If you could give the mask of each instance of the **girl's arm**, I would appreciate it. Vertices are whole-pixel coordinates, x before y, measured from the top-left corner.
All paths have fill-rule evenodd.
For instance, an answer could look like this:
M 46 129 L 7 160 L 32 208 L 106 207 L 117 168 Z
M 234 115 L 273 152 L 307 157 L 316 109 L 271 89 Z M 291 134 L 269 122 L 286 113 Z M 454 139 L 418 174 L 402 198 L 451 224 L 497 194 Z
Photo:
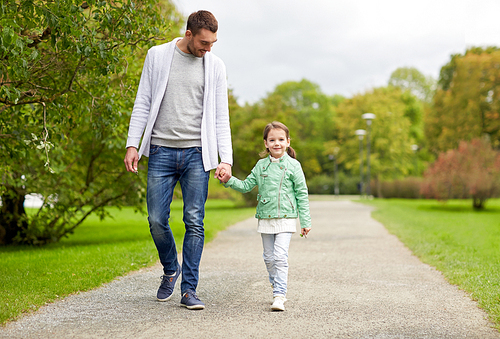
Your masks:
M 301 229 L 311 229 L 311 219 L 310 214 L 308 194 L 308 190 L 304 174 L 302 169 L 300 163 L 299 163 L 293 174 L 294 191 L 298 209 Z M 306 231 L 306 236 L 309 230 Z
M 225 187 L 229 187 L 233 189 L 242 193 L 246 193 L 252 190 L 258 184 L 256 179 L 257 177 L 255 171 L 255 166 L 254 168 L 249 175 L 248 175 L 246 179 L 242 181 L 237 178 L 233 176 L 231 176 L 229 180 L 224 185 Z

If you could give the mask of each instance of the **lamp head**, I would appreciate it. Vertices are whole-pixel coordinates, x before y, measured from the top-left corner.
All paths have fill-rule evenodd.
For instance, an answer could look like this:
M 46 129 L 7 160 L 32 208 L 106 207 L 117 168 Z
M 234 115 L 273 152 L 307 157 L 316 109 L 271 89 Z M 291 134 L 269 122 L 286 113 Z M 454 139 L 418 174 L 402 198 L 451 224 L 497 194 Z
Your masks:
M 364 135 L 366 135 L 366 131 L 363 129 L 359 129 L 355 131 L 355 134 L 358 136 L 359 140 L 363 140 Z
M 364 113 L 363 115 L 362 113 L 362 118 L 366 120 L 371 120 L 375 119 L 376 115 L 375 117 L 375 114 L 371 113 Z
M 363 115 L 362 113 L 362 117 L 365 121 L 366 119 L 367 125 L 371 125 L 371 121 L 376 118 L 375 114 L 371 113 L 364 113 Z

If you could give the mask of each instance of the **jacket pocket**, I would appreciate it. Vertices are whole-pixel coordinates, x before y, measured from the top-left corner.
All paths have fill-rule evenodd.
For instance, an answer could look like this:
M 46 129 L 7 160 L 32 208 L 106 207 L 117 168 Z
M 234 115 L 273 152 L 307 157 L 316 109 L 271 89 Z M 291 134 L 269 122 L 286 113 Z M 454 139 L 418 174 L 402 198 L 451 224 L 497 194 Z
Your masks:
M 277 207 L 275 203 L 276 198 L 272 197 L 267 197 L 260 196 L 258 197 L 257 214 L 256 212 L 257 218 L 269 218 L 274 217 L 278 214 L 276 214 Z
M 295 212 L 295 208 L 292 202 L 292 201 L 288 195 L 289 194 L 285 194 L 285 196 L 290 205 L 290 206 L 292 210 L 292 212 Z
M 265 205 L 271 202 L 272 199 L 268 197 L 264 197 L 260 196 L 259 203 L 263 204 L 264 205 Z

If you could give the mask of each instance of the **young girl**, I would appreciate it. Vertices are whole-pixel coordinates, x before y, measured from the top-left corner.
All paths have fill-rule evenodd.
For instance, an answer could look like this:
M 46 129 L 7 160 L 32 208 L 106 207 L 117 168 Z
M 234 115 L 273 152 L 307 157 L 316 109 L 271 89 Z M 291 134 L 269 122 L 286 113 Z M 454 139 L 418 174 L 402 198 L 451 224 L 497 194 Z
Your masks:
M 286 300 L 288 269 L 288 250 L 292 234 L 296 231 L 296 219 L 300 217 L 301 236 L 307 236 L 311 227 L 311 221 L 309 209 L 308 192 L 304 175 L 300 164 L 295 158 L 295 152 L 290 146 L 289 130 L 285 125 L 279 122 L 272 122 L 264 128 L 264 142 L 266 149 L 263 153 L 267 157 L 259 160 L 246 179 L 242 181 L 233 176 L 225 183 L 225 187 L 230 187 L 243 193 L 251 191 L 254 187 L 258 186 L 256 217 L 258 221 L 257 231 L 261 234 L 263 245 L 263 256 L 269 275 L 269 279 L 273 288 L 273 295 L 274 299 L 271 308 L 276 311 L 284 311 L 284 304 Z M 224 174 L 219 174 L 220 181 Z

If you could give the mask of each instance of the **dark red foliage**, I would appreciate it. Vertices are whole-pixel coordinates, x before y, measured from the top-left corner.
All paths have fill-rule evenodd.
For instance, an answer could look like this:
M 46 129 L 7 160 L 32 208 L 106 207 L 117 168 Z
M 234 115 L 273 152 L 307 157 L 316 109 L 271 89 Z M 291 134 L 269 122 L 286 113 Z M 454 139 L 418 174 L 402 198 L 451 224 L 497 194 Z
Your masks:
M 500 153 L 492 149 L 491 145 L 488 141 L 480 139 L 475 139 L 469 142 L 462 141 L 459 145 L 458 149 L 449 150 L 445 153 L 441 153 L 438 158 L 428 169 L 424 175 L 424 181 L 421 187 L 421 194 L 426 197 L 442 200 L 451 199 L 459 199 L 472 198 L 474 208 L 479 209 L 484 208 L 484 202 L 489 198 L 498 197 L 500 194 Z

